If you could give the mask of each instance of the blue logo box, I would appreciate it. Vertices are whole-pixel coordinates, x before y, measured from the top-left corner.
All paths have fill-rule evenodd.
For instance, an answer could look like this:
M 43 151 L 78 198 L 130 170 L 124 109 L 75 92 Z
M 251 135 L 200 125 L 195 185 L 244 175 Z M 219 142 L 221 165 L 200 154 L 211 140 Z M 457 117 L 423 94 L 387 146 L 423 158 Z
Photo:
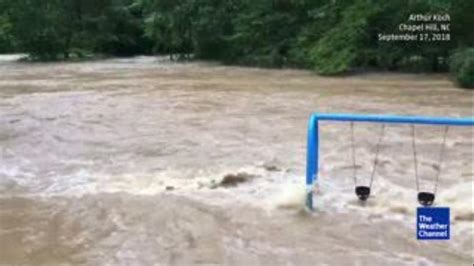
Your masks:
M 446 240 L 450 239 L 450 209 L 445 207 L 418 207 L 417 210 L 417 239 L 422 240 Z

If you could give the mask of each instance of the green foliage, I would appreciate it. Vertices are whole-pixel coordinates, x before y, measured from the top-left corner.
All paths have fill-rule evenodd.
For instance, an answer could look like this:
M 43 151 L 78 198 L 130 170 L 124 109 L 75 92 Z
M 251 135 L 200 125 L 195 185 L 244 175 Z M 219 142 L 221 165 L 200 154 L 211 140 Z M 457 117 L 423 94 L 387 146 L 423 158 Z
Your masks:
M 452 42 L 379 42 L 378 33 L 397 33 L 399 23 L 410 23 L 406 20 L 410 14 L 443 13 L 449 13 L 450 7 L 450 1 L 413 1 L 403 0 L 383 1 L 355 0 L 353 1 L 339 2 L 331 9 L 339 19 L 331 19 L 336 23 L 320 36 L 316 39 L 309 53 L 310 60 L 309 65 L 321 74 L 336 74 L 343 73 L 355 68 L 373 68 L 391 70 L 398 70 L 414 72 L 427 71 L 447 71 L 446 63 L 449 52 L 454 47 Z
M 193 32 L 193 52 L 197 58 L 228 61 L 227 58 L 231 58 L 232 48 L 231 43 L 229 39 L 235 29 L 231 19 L 238 13 L 236 12 L 243 4 L 239 1 L 205 0 L 196 0 L 194 6 L 194 18 L 192 22 Z
M 461 87 L 470 88 L 474 88 L 474 48 L 468 48 L 464 49 L 461 49 L 457 51 L 451 56 L 450 61 L 450 70 L 453 76 L 458 83 Z
M 148 43 L 143 36 L 143 29 L 140 14 L 133 14 L 131 8 L 132 0 L 18 0 L 7 3 L 8 12 L 12 27 L 11 31 L 18 43 L 20 50 L 29 53 L 31 57 L 43 60 L 68 59 L 76 51 L 83 51 L 74 55 L 76 56 L 94 52 L 118 55 L 125 55 L 141 53 L 146 53 Z
M 10 19 L 8 15 L 8 9 L 7 0 L 0 0 L 0 53 L 2 53 L 13 52 L 15 44 L 15 41 L 11 31 L 12 31 L 12 25 Z
M 472 17 L 474 10 L 474 0 L 395 0 L 387 1 L 365 0 L 120 0 L 0 0 L 0 52 L 16 50 L 26 52 L 33 57 L 45 60 L 84 56 L 96 53 L 111 55 L 128 55 L 154 53 L 170 54 L 172 58 L 195 58 L 220 61 L 225 63 L 253 65 L 269 67 L 300 67 L 313 69 L 319 73 L 330 75 L 345 73 L 355 69 L 366 68 L 418 72 L 447 71 L 449 54 L 458 48 L 474 46 L 474 21 Z M 451 41 L 441 42 L 385 42 L 377 40 L 380 33 L 397 33 L 399 23 L 406 23 L 410 14 L 423 14 L 428 13 L 446 13 L 451 15 Z M 470 73 L 469 67 L 458 67 L 455 72 L 462 76 L 463 85 L 468 75 L 458 73 Z
M 8 17 L 5 15 L 1 15 L 0 13 L 0 53 L 3 53 L 12 52 L 14 49 L 15 44 L 14 39 L 11 33 L 11 30 L 12 26 L 10 22 Z
M 133 1 L 122 0 L 120 1 L 111 1 L 104 6 L 102 15 L 98 16 L 96 22 L 96 29 L 90 32 L 97 36 L 94 50 L 102 53 L 123 56 L 128 56 L 138 54 L 149 53 L 153 44 L 151 40 L 144 35 L 144 27 L 141 8 L 135 5 Z
M 368 37 L 369 19 L 375 13 L 372 6 L 368 6 L 364 4 L 367 1 L 357 1 L 342 12 L 342 18 L 339 24 L 327 31 L 324 35 L 316 44 L 312 49 L 310 55 L 313 67 L 317 71 L 322 74 L 337 74 L 346 72 L 362 61 L 365 47 L 364 42 Z
M 171 54 L 186 55 L 193 52 L 193 26 L 192 21 L 194 13 L 193 7 L 194 1 L 176 0 L 143 0 L 137 3 L 144 11 L 143 15 L 145 24 L 145 35 L 154 42 L 153 49 L 156 52 L 162 52 Z
M 295 8 L 293 4 L 289 2 L 265 0 L 260 0 L 253 2 L 248 2 L 243 5 L 232 21 L 234 32 L 225 39 L 229 42 L 231 55 L 227 60 L 231 62 L 234 60 L 238 63 L 266 66 L 283 66 L 287 60 L 290 47 L 296 36 L 298 29 L 296 17 L 291 15 Z
M 474 1 L 470 0 L 463 0 L 459 1 L 447 1 L 454 3 L 450 9 L 451 13 L 451 30 L 452 36 L 455 36 L 454 41 L 455 46 L 458 47 L 474 46 L 474 18 L 473 20 L 474 12 Z
M 17 38 L 21 47 L 33 57 L 50 60 L 56 58 L 56 55 L 60 53 L 66 55 L 75 32 L 75 28 L 72 27 L 74 22 L 68 15 L 64 13 L 65 9 L 65 5 L 60 1 L 18 0 L 10 4 L 11 17 L 13 28 L 12 30 Z

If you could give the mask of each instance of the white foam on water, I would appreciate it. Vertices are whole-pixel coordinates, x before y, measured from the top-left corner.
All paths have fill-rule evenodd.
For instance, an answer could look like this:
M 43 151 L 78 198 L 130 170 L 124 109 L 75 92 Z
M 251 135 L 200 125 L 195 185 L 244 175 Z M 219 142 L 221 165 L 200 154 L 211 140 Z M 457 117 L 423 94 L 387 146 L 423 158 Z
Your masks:
M 320 210 L 329 209 L 335 211 L 353 211 L 364 212 L 368 214 L 380 214 L 387 218 L 404 219 L 411 219 L 419 206 L 417 199 L 417 191 L 412 188 L 408 188 L 398 185 L 383 178 L 379 178 L 374 184 L 372 193 L 369 199 L 365 203 L 361 203 L 357 198 L 352 189 L 346 188 L 341 188 L 339 183 L 331 181 L 327 178 L 321 177 L 314 189 L 314 195 L 313 202 L 315 209 Z M 458 221 L 472 221 L 473 211 L 472 207 L 474 203 L 473 192 L 474 182 L 466 182 L 454 186 L 442 192 L 438 193 L 435 206 L 445 206 L 451 208 L 452 218 Z M 278 188 L 268 197 L 267 201 L 269 205 L 275 209 L 303 209 L 305 205 L 306 193 L 306 187 L 301 179 L 291 178 L 289 181 L 278 184 Z
M 295 183 L 297 182 L 285 182 L 287 183 L 280 184 L 279 187 L 267 200 L 270 206 L 274 208 L 289 209 L 303 209 L 305 204 L 306 194 L 306 188 L 303 182 Z
M 368 199 L 374 203 L 371 205 L 376 212 L 385 213 L 395 215 L 401 214 L 404 215 L 411 215 L 415 213 L 417 204 L 417 191 L 411 188 L 406 188 L 396 184 L 388 180 L 383 178 L 379 178 L 374 184 L 373 188 L 374 192 L 374 196 Z
M 425 79 L 413 86 L 415 78 L 368 77 L 337 80 L 317 77 L 296 71 L 251 70 L 232 67 L 166 63 L 154 58 L 137 58 L 78 63 L 32 64 L 1 64 L 3 78 L 0 84 L 6 96 L 0 107 L 8 125 L 2 128 L 3 143 L 12 153 L 0 156 L 0 196 L 12 207 L 12 229 L 23 230 L 23 225 L 32 229 L 23 236 L 44 236 L 35 242 L 45 246 L 18 242 L 13 254 L 8 255 L 13 262 L 16 254 L 30 248 L 61 254 L 60 248 L 80 240 L 93 248 L 74 245 L 74 255 L 91 260 L 90 264 L 125 263 L 142 258 L 143 264 L 164 263 L 167 255 L 188 258 L 200 246 L 215 252 L 214 261 L 232 263 L 234 259 L 255 257 L 258 251 L 270 264 L 353 263 L 363 264 L 369 257 L 374 265 L 396 264 L 425 265 L 441 261 L 469 261 L 470 249 L 466 244 L 472 234 L 472 174 L 472 132 L 450 132 L 446 165 L 436 205 L 452 208 L 452 241 L 433 245 L 417 242 L 415 232 L 415 213 L 418 206 L 414 181 L 409 128 L 388 128 L 371 197 L 363 204 L 357 200 L 351 176 L 350 137 L 350 125 L 321 127 L 321 173 L 314 191 L 314 215 L 293 215 L 304 208 L 306 189 L 304 179 L 307 114 L 314 111 L 394 112 L 455 116 L 471 115 L 472 98 L 468 91 L 444 90 L 449 81 Z M 373 158 L 374 136 L 378 134 L 379 127 L 356 126 L 357 160 L 361 185 L 368 181 Z M 428 168 L 437 152 L 439 134 L 425 134 L 419 130 L 420 170 Z M 223 241 L 206 238 L 221 234 L 226 239 L 242 240 L 242 245 L 230 257 Z M 235 186 L 218 186 L 223 177 L 241 173 L 253 177 Z M 409 95 L 423 88 L 425 102 L 419 102 Z M 17 203 L 23 199 L 8 199 L 9 195 L 25 196 L 32 208 Z M 256 160 L 274 160 L 268 168 L 259 166 Z M 14 245 L 18 238 L 17 232 L 4 242 Z M 355 96 L 346 89 L 354 86 L 362 89 Z M 116 254 L 116 260 L 104 258 L 104 254 Z M 376 242 L 359 243 L 369 237 Z M 259 260 L 248 260 L 246 264 L 258 264 Z M 290 256 L 309 260 L 288 260 Z M 456 176 L 466 176 L 466 180 L 458 180 Z
M 170 169 L 158 171 L 155 173 L 135 173 L 111 174 L 93 171 L 83 168 L 68 174 L 55 174 L 54 172 L 44 177 L 43 182 L 28 187 L 32 192 L 46 196 L 81 196 L 89 194 L 112 193 L 123 192 L 134 195 L 153 195 L 168 191 L 181 192 L 184 194 L 194 194 L 197 190 L 209 191 L 220 189 L 230 194 L 238 194 L 240 199 L 253 202 L 266 196 L 272 185 L 278 177 L 269 174 L 264 168 L 257 166 L 246 166 L 244 167 L 213 168 L 207 169 Z M 246 181 L 226 188 L 220 186 L 220 183 L 226 175 L 241 175 L 249 177 Z M 12 179 L 16 180 L 18 171 L 9 169 Z M 36 179 L 32 175 L 31 178 Z
M 9 63 L 23 59 L 27 57 L 29 55 L 25 54 L 3 54 L 5 55 L 0 55 L 0 63 Z
M 474 218 L 474 212 L 473 208 L 474 204 L 474 180 L 469 182 L 465 182 L 453 185 L 453 186 L 445 190 L 441 190 L 438 194 L 439 196 L 438 204 L 444 206 L 450 207 L 451 211 L 451 218 L 455 220 L 473 222 Z

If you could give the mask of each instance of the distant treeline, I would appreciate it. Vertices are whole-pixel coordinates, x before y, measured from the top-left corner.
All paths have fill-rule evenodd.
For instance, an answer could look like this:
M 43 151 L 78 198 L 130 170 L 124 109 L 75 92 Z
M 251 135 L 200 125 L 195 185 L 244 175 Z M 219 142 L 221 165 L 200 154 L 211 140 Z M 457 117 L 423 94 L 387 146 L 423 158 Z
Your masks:
M 474 18 L 474 0 L 468 0 L 221 0 L 0 0 L 0 52 L 27 52 L 33 59 L 48 60 L 78 58 L 101 54 L 105 55 L 124 56 L 143 54 L 170 54 L 175 59 L 192 57 L 208 60 L 215 60 L 231 64 L 255 65 L 269 67 L 293 67 L 313 69 L 322 74 L 338 74 L 360 69 L 393 70 L 419 72 L 442 72 L 455 69 L 462 78 L 458 81 L 465 86 L 474 83 Z M 450 14 L 450 40 L 429 42 L 412 41 L 382 42 L 378 40 L 378 33 L 398 33 L 399 23 L 408 23 L 410 14 Z

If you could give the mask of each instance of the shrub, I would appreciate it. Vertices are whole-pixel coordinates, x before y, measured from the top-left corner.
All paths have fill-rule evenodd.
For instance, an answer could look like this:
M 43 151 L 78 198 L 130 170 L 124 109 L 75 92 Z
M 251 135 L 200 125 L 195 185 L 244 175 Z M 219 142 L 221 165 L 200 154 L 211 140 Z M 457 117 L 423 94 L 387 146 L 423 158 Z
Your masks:
M 322 75 L 329 75 L 342 74 L 351 70 L 352 68 L 361 66 L 365 64 L 364 59 L 368 51 L 364 40 L 369 39 L 368 31 L 370 23 L 369 22 L 379 8 L 373 6 L 367 7 L 364 1 L 355 1 L 354 4 L 344 9 L 341 15 L 342 17 L 339 23 L 323 34 L 321 39 L 318 40 L 309 53 L 312 68 Z
M 456 81 L 461 87 L 468 88 L 474 88 L 474 48 L 467 48 L 458 50 L 451 56 L 450 61 L 450 71 L 452 75 Z

